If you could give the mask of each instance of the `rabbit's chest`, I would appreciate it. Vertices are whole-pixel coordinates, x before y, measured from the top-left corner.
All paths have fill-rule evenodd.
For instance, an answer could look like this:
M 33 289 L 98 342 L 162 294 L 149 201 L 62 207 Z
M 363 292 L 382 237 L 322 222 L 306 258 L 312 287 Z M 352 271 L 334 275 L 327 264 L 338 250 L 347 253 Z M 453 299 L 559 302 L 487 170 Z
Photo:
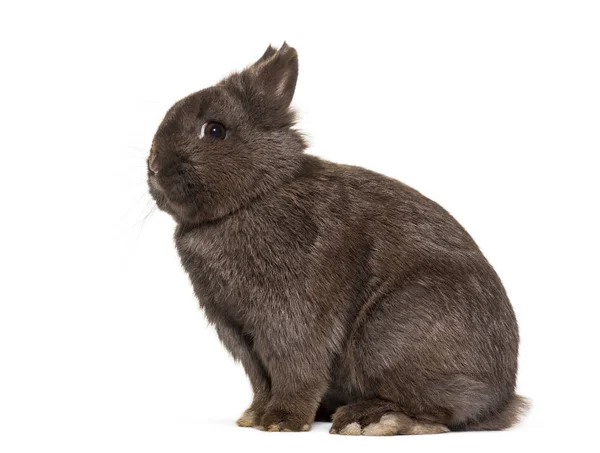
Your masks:
M 312 259 L 311 248 L 316 239 L 316 232 L 296 231 L 289 224 L 274 221 L 270 218 L 265 222 L 246 222 L 238 220 L 218 225 L 209 225 L 182 233 L 176 233 L 176 243 L 184 267 L 188 273 L 201 304 L 210 311 L 211 305 L 215 309 L 238 313 L 252 311 L 254 307 L 262 307 L 270 301 L 276 302 L 286 298 L 297 298 L 303 290 Z

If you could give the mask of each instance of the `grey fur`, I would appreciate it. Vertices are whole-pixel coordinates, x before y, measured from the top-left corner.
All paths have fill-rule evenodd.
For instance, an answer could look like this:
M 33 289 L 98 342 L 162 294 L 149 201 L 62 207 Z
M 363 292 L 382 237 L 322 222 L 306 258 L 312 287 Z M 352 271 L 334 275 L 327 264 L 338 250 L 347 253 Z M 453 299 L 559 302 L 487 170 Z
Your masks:
M 519 337 L 515 316 L 500 280 L 471 237 L 447 211 L 415 190 L 391 178 L 361 168 L 336 164 L 303 153 L 307 145 L 294 127 L 294 113 L 290 107 L 298 72 L 297 52 L 285 43 L 278 51 L 270 47 L 256 63 L 213 86 L 184 98 L 170 109 L 155 135 L 149 161 L 149 188 L 159 207 L 172 215 L 177 223 L 174 241 L 202 306 L 226 348 L 245 367 L 255 394 L 254 400 L 238 424 L 269 430 L 305 431 L 316 418 L 333 418 L 332 432 L 351 432 L 371 426 L 366 433 L 391 432 L 429 432 L 423 426 L 442 426 L 434 430 L 503 429 L 515 423 L 524 403 L 515 391 Z M 225 125 L 227 134 L 224 140 L 199 134 L 203 124 L 212 121 Z M 377 424 L 385 414 L 386 429 Z M 407 416 L 416 422 L 400 424 Z

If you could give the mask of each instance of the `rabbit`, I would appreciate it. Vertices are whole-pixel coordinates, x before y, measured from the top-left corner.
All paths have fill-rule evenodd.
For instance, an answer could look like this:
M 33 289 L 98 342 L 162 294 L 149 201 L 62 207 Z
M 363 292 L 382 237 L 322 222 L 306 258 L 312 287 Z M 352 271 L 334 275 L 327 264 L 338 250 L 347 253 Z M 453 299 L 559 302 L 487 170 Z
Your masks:
M 232 356 L 243 365 L 254 394 L 251 404 L 236 424 L 268 431 L 308 431 L 315 420 L 332 421 L 330 433 L 352 435 L 428 434 L 470 430 L 502 430 L 517 423 L 528 401 L 515 393 L 519 336 L 515 315 L 501 281 L 470 235 L 447 211 L 406 184 L 364 168 L 333 163 L 305 153 L 308 144 L 295 126 L 295 114 L 291 106 L 298 75 L 298 54 L 285 42 L 278 50 L 270 45 L 260 59 L 240 72 L 233 73 L 215 85 L 185 97 L 168 110 L 153 139 L 148 162 L 148 188 L 158 207 L 172 216 L 176 223 L 174 239 L 181 260 L 205 315 Z

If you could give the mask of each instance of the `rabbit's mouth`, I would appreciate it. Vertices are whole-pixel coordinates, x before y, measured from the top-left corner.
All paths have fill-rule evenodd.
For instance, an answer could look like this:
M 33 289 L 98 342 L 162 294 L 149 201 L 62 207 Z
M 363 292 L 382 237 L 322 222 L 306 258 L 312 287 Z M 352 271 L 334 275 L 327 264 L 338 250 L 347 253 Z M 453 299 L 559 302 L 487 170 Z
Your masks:
M 148 181 L 149 191 L 151 195 L 157 204 L 158 208 L 170 214 L 175 217 L 177 217 L 176 213 L 180 210 L 178 207 L 181 204 L 174 200 L 172 195 L 161 184 L 158 177 L 154 175 L 148 175 Z
M 168 203 L 167 198 L 164 192 L 164 190 L 159 183 L 155 175 L 148 175 L 148 185 L 150 194 L 156 202 L 158 207 L 162 210 L 168 211 Z
M 190 199 L 195 199 L 196 197 L 191 196 L 190 189 L 187 184 L 179 179 L 173 181 L 169 178 L 160 177 L 160 175 L 148 174 L 148 185 L 150 194 L 156 202 L 158 208 L 168 213 L 179 223 L 189 218 L 197 210 L 196 203 L 190 203 Z
M 155 174 L 149 172 L 148 177 L 148 184 L 151 191 L 154 190 L 161 193 L 164 191 L 162 187 L 160 185 Z

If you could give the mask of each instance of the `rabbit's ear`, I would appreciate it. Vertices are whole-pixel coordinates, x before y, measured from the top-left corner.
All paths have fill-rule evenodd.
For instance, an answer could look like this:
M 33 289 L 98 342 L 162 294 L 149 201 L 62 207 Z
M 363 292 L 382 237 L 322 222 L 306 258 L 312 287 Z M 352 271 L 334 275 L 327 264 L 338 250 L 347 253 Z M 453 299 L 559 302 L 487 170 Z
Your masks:
M 267 105 L 271 108 L 280 111 L 288 108 L 292 100 L 294 93 L 298 75 L 298 58 L 296 50 L 284 43 L 281 48 L 276 51 L 270 45 L 261 59 L 251 66 L 248 70 L 253 91 L 259 93 Z
M 260 64 L 267 60 L 269 58 L 273 56 L 277 51 L 272 45 L 269 45 L 268 47 L 260 59 L 259 59 L 251 66 L 255 67 Z

